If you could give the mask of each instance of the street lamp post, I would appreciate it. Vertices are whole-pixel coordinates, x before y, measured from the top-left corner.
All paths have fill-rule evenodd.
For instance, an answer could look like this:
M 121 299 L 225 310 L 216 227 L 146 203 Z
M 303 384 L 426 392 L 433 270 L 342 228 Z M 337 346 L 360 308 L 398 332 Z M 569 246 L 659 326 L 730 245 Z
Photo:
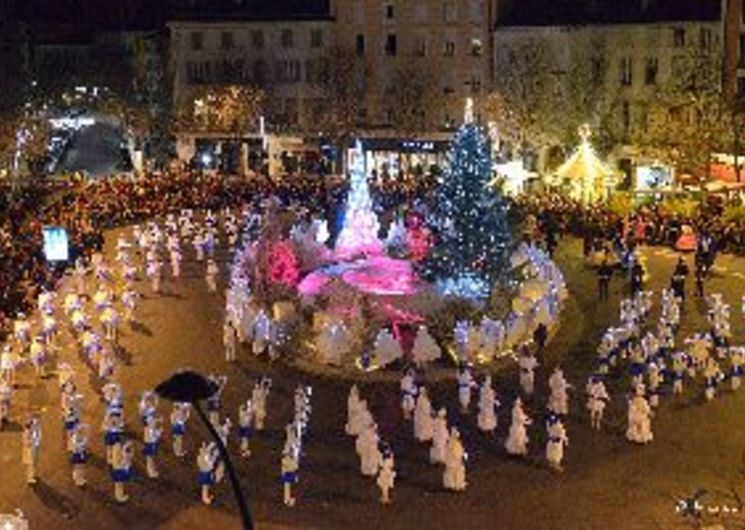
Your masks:
M 218 390 L 217 385 L 198 373 L 190 370 L 184 370 L 174 374 L 168 379 L 160 383 L 155 390 L 158 395 L 173 402 L 189 403 L 193 405 L 199 417 L 214 439 L 225 465 L 232 489 L 238 505 L 244 530 L 253 530 L 253 523 L 251 514 L 245 499 L 236 473 L 226 447 L 205 413 L 200 402 L 209 398 Z

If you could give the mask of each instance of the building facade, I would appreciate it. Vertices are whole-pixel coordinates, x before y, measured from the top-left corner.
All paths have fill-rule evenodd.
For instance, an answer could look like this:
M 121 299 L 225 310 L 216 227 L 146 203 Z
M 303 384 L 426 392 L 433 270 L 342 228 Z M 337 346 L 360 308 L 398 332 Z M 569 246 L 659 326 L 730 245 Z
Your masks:
M 231 9 L 211 10 L 189 9 L 169 21 L 174 101 L 188 101 L 190 89 L 203 85 L 247 84 L 265 90 L 265 122 L 268 132 L 319 138 L 333 136 L 329 107 L 336 105 L 349 121 L 355 135 L 366 137 L 369 151 L 376 153 L 371 165 L 386 172 L 424 160 L 429 164 L 442 161 L 441 147 L 462 120 L 465 98 L 470 97 L 478 101 L 488 93 L 491 82 L 491 49 L 490 28 L 494 18 L 492 0 L 430 0 L 415 2 L 399 0 L 337 0 L 316 3 L 306 12 L 283 8 L 280 1 L 276 10 L 251 9 L 254 4 L 237 2 Z M 398 157 L 396 139 L 418 139 L 430 152 L 412 156 Z M 354 84 L 356 89 L 338 94 L 340 84 Z M 400 148 L 411 152 L 411 142 Z M 351 98 L 359 101 L 340 101 Z
M 422 133 L 451 130 L 462 122 L 464 100 L 469 97 L 478 100 L 488 92 L 491 83 L 490 28 L 493 18 L 493 3 L 488 0 L 423 0 L 416 2 L 397 0 L 335 0 L 332 6 L 337 46 L 350 50 L 366 65 L 366 96 L 359 120 L 369 129 L 396 129 Z M 422 116 L 412 124 L 401 122 L 402 102 L 421 107 Z M 407 83 L 419 96 L 407 98 L 401 93 L 407 90 Z M 420 123 L 422 130 L 414 131 Z
M 694 78 L 706 84 L 698 89 L 721 94 L 726 80 L 724 55 L 725 29 L 723 15 L 726 4 L 681 1 L 653 0 L 625 3 L 629 9 L 621 10 L 607 6 L 599 11 L 564 13 L 539 0 L 532 7 L 526 4 L 519 10 L 511 5 L 501 12 L 493 33 L 495 76 L 500 76 L 500 68 L 514 63 L 516 52 L 530 49 L 538 57 L 533 60 L 533 70 L 542 69 L 546 83 L 535 82 L 553 92 L 549 98 L 576 106 L 563 113 L 566 121 L 586 119 L 596 130 L 602 128 L 613 137 L 616 148 L 612 154 L 621 169 L 631 176 L 634 164 L 643 163 L 634 142 L 652 130 L 654 102 L 672 87 Z M 594 2 L 596 8 L 602 1 Z

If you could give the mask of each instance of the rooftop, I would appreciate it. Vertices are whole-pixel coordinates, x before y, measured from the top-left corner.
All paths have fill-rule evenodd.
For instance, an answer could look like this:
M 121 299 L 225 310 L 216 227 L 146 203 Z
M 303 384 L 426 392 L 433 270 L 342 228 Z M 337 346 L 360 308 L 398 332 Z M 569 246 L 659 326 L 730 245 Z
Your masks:
M 521 26 L 572 26 L 614 24 L 635 24 L 694 21 L 710 22 L 721 20 L 721 0 L 510 0 L 502 8 L 496 25 L 500 27 Z
M 193 2 L 193 6 L 176 10 L 170 19 L 177 21 L 201 21 L 212 22 L 237 21 L 325 20 L 331 18 L 329 4 L 329 0 L 205 0 Z

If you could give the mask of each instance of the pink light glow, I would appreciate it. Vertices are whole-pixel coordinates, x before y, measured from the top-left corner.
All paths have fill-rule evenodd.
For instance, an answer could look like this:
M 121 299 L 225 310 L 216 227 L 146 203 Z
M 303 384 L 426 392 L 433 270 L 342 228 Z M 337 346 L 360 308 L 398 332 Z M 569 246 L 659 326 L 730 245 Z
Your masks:
M 307 296 L 312 296 L 320 294 L 333 277 L 338 277 L 346 283 L 364 293 L 380 295 L 412 295 L 416 293 L 416 278 L 410 262 L 391 258 L 386 256 L 375 256 L 350 262 L 337 264 L 321 268 L 307 275 L 298 286 L 300 293 Z

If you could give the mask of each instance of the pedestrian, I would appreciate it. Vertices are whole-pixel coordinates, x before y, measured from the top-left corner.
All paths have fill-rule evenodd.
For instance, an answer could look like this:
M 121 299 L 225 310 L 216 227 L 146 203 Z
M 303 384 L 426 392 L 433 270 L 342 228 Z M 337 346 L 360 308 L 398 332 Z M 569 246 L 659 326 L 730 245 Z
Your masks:
M 521 456 L 527 455 L 527 451 L 528 439 L 526 427 L 533 422 L 523 411 L 521 399 L 517 397 L 514 403 L 512 411 L 512 419 L 507 440 L 504 444 L 508 454 L 512 455 Z
M 445 489 L 452 491 L 464 491 L 467 485 L 465 463 L 467 456 L 460 438 L 460 433 L 456 427 L 452 427 L 450 433 L 446 449 L 445 468 L 443 474 L 443 485 Z
M 0 376 L 0 430 L 2 430 L 6 423 L 10 422 L 10 414 L 13 392 L 13 388 L 6 379 Z
M 564 455 L 564 447 L 568 445 L 568 438 L 564 427 L 559 417 L 552 414 L 547 418 L 547 432 L 548 436 L 546 448 L 546 458 L 551 468 L 557 471 L 563 471 L 562 462 Z
M 449 430 L 447 420 L 447 412 L 445 408 L 440 408 L 437 415 L 433 421 L 433 429 L 432 444 L 429 456 L 430 462 L 434 464 L 445 464 L 447 444 L 449 437 Z
M 495 392 L 492 386 L 492 382 L 491 375 L 486 375 L 480 388 L 478 405 L 479 411 L 477 419 L 478 429 L 485 433 L 491 433 L 495 431 L 497 427 L 497 410 L 500 404 L 496 397 Z
M 210 490 L 215 482 L 215 468 L 218 456 L 218 450 L 214 442 L 208 443 L 204 442 L 201 446 L 197 456 L 198 478 L 198 483 L 200 487 L 202 504 L 209 505 L 215 500 Z
M 227 319 L 223 326 L 223 342 L 225 349 L 225 357 L 227 362 L 234 362 L 236 359 L 236 334 L 235 329 L 231 323 Z
M 241 455 L 245 458 L 250 457 L 251 453 L 250 448 L 250 441 L 253 434 L 254 414 L 252 402 L 248 400 L 240 406 L 239 411 L 238 433 L 239 435 Z
M 378 473 L 377 484 L 381 492 L 380 502 L 385 505 L 391 503 L 390 492 L 395 488 L 395 483 L 396 473 L 394 465 L 394 457 L 392 452 L 389 448 L 384 451 L 382 464 Z
M 606 257 L 604 259 L 597 271 L 598 281 L 598 296 L 599 300 L 607 300 L 609 296 L 609 287 L 612 276 L 612 269 Z
M 209 419 L 213 426 L 217 426 L 219 423 L 219 419 L 221 407 L 221 399 L 222 393 L 227 383 L 227 376 L 210 374 L 208 378 L 215 386 L 216 390 L 211 396 L 207 398 L 207 407 Z
M 696 296 L 699 298 L 704 298 L 704 285 L 706 277 L 706 269 L 702 266 L 697 266 L 695 274 Z
M 162 418 L 159 416 L 148 416 L 147 424 L 145 427 L 143 435 L 143 451 L 146 461 L 146 470 L 148 477 L 154 479 L 159 477 L 156 461 L 160 440 L 162 433 Z
M 587 407 L 590 413 L 591 427 L 596 430 L 600 430 L 604 412 L 607 403 L 610 399 L 606 388 L 602 380 L 597 376 L 591 376 L 586 386 L 586 392 L 588 396 Z
M 653 434 L 651 428 L 651 419 L 653 412 L 647 400 L 644 395 L 645 393 L 644 385 L 641 384 L 636 387 L 634 394 L 628 401 L 627 425 L 626 437 L 629 441 L 641 444 L 647 444 L 653 440 Z
M 474 381 L 471 371 L 466 364 L 461 364 L 457 375 L 458 395 L 461 413 L 466 415 L 469 411 L 469 407 L 471 400 L 472 388 L 477 385 Z
M 130 499 L 126 492 L 126 485 L 131 479 L 134 448 L 132 441 L 129 440 L 122 443 L 118 443 L 113 446 L 111 467 L 112 466 L 111 476 L 114 483 L 114 495 L 117 502 L 121 503 L 125 503 Z
M 104 434 L 104 444 L 106 448 L 107 463 L 113 464 L 115 446 L 122 444 L 123 439 L 124 422 L 123 420 L 121 411 L 114 409 L 108 409 L 105 417 L 103 426 Z
M 543 351 L 547 342 L 548 336 L 548 329 L 546 325 L 541 321 L 536 328 L 533 334 L 533 339 L 537 346 L 539 351 Z
M 425 387 L 421 387 L 417 399 L 416 406 L 414 412 L 414 428 L 415 438 L 421 442 L 430 441 L 433 435 L 432 412 L 432 407 Z
M 745 356 L 742 347 L 731 348 L 731 354 L 730 358 L 731 368 L 730 372 L 731 386 L 732 390 L 738 390 L 740 385 L 743 372 L 743 364 L 745 364 Z M 0 396 L 2 396 L 1 392 Z
M 217 292 L 217 277 L 219 273 L 219 269 L 215 261 L 210 258 L 207 264 L 205 276 L 208 288 L 208 292 L 213 293 Z
M 538 364 L 535 356 L 527 345 L 523 345 L 520 350 L 520 355 L 518 359 L 518 363 L 520 370 L 520 374 L 519 378 L 522 391 L 528 396 L 532 395 L 534 391 L 534 385 L 535 377 L 534 372 Z
M 172 439 L 172 446 L 174 455 L 179 458 L 183 457 L 186 453 L 183 447 L 183 438 L 185 434 L 185 427 L 190 415 L 191 404 L 187 403 L 174 402 L 170 418 Z
M 281 460 L 281 480 L 283 487 L 283 502 L 287 507 L 291 507 L 295 505 L 296 501 L 292 494 L 292 486 L 298 482 L 297 474 L 299 467 L 298 451 L 294 448 L 289 448 L 283 452 Z
M 22 435 L 22 460 L 26 467 L 26 480 L 28 484 L 32 485 L 37 482 L 37 469 L 41 439 L 41 424 L 38 417 L 32 416 L 26 423 Z
M 549 378 L 548 382 L 550 390 L 551 391 L 548 406 L 549 411 L 560 416 L 566 416 L 568 413 L 568 390 L 572 386 L 565 380 L 562 369 L 557 367 Z
M 414 370 L 410 368 L 406 370 L 406 371 L 400 382 L 401 398 L 401 407 L 404 420 L 410 420 L 416 404 L 417 386 L 415 380 Z
M 89 425 L 85 424 L 78 424 L 72 436 L 72 451 L 71 455 L 72 473 L 73 482 L 77 487 L 81 487 L 85 486 L 87 482 L 85 476 L 85 466 L 88 459 L 88 454 L 87 447 L 88 441 Z

